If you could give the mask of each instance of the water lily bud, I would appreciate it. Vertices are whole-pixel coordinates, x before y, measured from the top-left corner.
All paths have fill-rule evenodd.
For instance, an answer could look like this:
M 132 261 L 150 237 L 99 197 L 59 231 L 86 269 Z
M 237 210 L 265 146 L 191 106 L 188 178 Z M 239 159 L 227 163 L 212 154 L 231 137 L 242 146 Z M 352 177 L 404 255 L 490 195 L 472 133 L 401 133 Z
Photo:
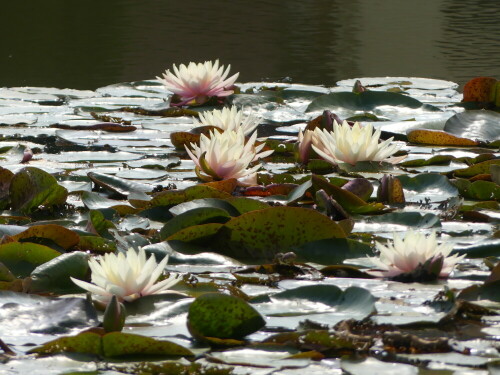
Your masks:
M 26 147 L 23 153 L 23 157 L 21 161 L 21 163 L 26 163 L 31 160 L 33 156 L 33 152 L 30 148 L 26 146 Z
M 363 92 L 368 91 L 361 83 L 360 80 L 356 80 L 355 84 L 353 86 L 352 92 L 358 94 Z
M 346 190 L 356 195 L 362 199 L 366 201 L 369 199 L 374 189 L 372 184 L 365 178 L 358 178 L 351 180 L 342 186 L 342 189 Z
M 104 314 L 103 323 L 103 327 L 106 332 L 118 332 L 122 331 L 125 322 L 126 314 L 126 310 L 123 304 L 118 301 L 117 296 L 113 295 L 110 301 L 105 310 Z
M 379 180 L 380 184 L 377 193 L 377 201 L 385 203 L 404 203 L 405 201 L 404 192 L 400 180 L 391 175 L 385 175 Z

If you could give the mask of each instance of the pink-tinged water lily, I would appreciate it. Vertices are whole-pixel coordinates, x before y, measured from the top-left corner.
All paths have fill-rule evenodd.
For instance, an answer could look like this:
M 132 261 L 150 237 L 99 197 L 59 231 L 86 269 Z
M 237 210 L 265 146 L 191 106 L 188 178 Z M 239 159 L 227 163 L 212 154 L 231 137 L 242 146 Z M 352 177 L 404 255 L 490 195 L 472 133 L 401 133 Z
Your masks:
M 207 111 L 199 114 L 199 119 L 194 119 L 193 121 L 196 126 L 212 125 L 220 128 L 225 131 L 235 131 L 242 128 L 245 135 L 251 134 L 259 124 L 262 119 L 251 114 L 248 116 L 244 116 L 243 112 L 239 110 L 233 105 L 231 108 L 225 107 L 221 110 Z
M 404 237 L 394 233 L 393 240 L 384 245 L 377 242 L 376 247 L 380 252 L 379 258 L 374 257 L 370 257 L 370 259 L 380 271 L 380 275 L 386 277 L 393 277 L 400 274 L 414 271 L 419 265 L 423 265 L 426 261 L 443 257 L 443 265 L 438 277 L 447 277 L 453 269 L 456 263 L 462 259 L 465 255 L 460 256 L 456 255 L 449 256 L 453 248 L 453 245 L 444 243 L 438 244 L 435 231 L 433 231 L 427 236 L 423 233 L 413 231 L 409 230 Z
M 219 66 L 219 62 L 217 59 L 214 63 L 207 61 L 197 64 L 191 61 L 188 65 L 180 64 L 179 67 L 173 64 L 173 74 L 169 69 L 163 74 L 163 78 L 157 77 L 158 80 L 163 83 L 168 90 L 179 96 L 180 100 L 178 103 L 172 103 L 172 105 L 198 104 L 202 104 L 212 97 L 225 97 L 233 93 L 232 89 L 239 74 L 239 72 L 228 78 L 230 68 L 230 64 L 224 71 L 224 66 Z
M 208 137 L 202 134 L 200 137 L 200 145 L 191 143 L 191 149 L 185 146 L 187 152 L 196 165 L 196 171 L 198 176 L 205 181 L 221 180 L 235 178 L 243 185 L 252 185 L 256 184 L 256 172 L 262 166 L 259 164 L 249 167 L 252 162 L 269 155 L 274 151 L 268 151 L 260 152 L 265 144 L 255 145 L 256 133 L 255 131 L 246 142 L 242 127 L 235 131 L 227 131 L 220 133 L 215 131 L 210 133 Z
M 305 130 L 298 133 L 298 141 L 296 147 L 296 160 L 300 163 L 307 164 L 309 160 L 309 156 L 313 140 L 314 132 L 310 130 Z
M 142 248 L 138 253 L 130 247 L 126 254 L 120 253 L 118 254 L 110 253 L 89 260 L 89 265 L 91 272 L 91 283 L 86 282 L 73 278 L 70 279 L 80 287 L 92 293 L 95 297 L 96 301 L 106 304 L 110 301 L 114 294 L 120 302 L 125 301 L 129 302 L 143 296 L 165 292 L 180 280 L 172 276 L 157 283 L 156 282 L 162 273 L 168 261 L 168 255 L 158 264 L 153 254 L 147 260 L 145 252 Z
M 315 129 L 312 143 L 312 147 L 318 155 L 330 163 L 335 165 L 341 162 L 348 163 L 354 165 L 358 162 L 363 161 L 373 161 L 397 163 L 406 157 L 389 157 L 399 150 L 401 146 L 397 144 L 391 144 L 393 137 L 389 139 L 379 143 L 381 132 L 380 128 L 373 133 L 373 126 L 370 124 L 363 126 L 356 122 L 352 127 L 345 121 L 340 125 L 335 120 L 332 132 L 317 128 Z

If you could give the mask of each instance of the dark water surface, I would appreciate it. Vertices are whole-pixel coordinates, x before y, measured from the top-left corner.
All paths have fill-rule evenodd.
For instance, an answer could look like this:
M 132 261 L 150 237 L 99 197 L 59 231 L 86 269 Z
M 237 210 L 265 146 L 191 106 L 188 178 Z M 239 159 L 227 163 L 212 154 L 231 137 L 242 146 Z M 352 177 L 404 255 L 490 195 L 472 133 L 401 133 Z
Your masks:
M 221 1 L 209 0 L 179 1 L 157 0 L 144 1 L 126 0 L 20 0 L 2 2 L 1 42 L 0 55 L 1 86 L 46 86 L 93 89 L 112 83 L 153 78 L 173 64 L 219 58 L 223 64 L 232 64 L 232 71 L 240 71 L 239 81 L 277 80 L 290 76 L 294 82 L 331 85 L 341 79 L 366 76 L 417 76 L 450 80 L 463 84 L 474 76 L 494 76 L 500 79 L 500 0 L 301 0 Z

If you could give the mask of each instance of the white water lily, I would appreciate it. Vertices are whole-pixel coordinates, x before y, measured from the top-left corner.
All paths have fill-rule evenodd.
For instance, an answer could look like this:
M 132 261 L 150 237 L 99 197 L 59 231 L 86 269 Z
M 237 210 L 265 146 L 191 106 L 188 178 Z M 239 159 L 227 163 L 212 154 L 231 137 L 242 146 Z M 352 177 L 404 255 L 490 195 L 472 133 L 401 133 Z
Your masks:
M 312 145 L 317 154 L 333 165 L 343 162 L 354 165 L 358 162 L 363 161 L 382 161 L 392 163 L 396 163 L 405 158 L 405 156 L 392 158 L 390 156 L 400 149 L 401 146 L 397 144 L 391 144 L 393 137 L 379 143 L 381 132 L 380 128 L 374 132 L 371 124 L 362 127 L 357 121 L 352 127 L 345 120 L 340 126 L 335 120 L 332 133 L 323 129 L 315 128 Z
M 449 256 L 454 245 L 445 243 L 438 244 L 435 231 L 433 231 L 427 236 L 423 233 L 413 231 L 409 229 L 404 238 L 397 234 L 393 234 L 393 241 L 384 245 L 377 242 L 376 247 L 380 252 L 379 258 L 373 257 L 369 258 L 381 272 L 382 276 L 387 277 L 392 277 L 404 273 L 413 271 L 418 266 L 431 259 L 443 256 L 443 265 L 439 275 L 441 277 L 447 277 L 453 269 L 456 263 L 462 259 L 465 255 L 460 256 L 456 255 Z
M 180 280 L 172 276 L 157 283 L 155 283 L 163 271 L 168 261 L 168 255 L 158 264 L 153 254 L 147 260 L 145 252 L 142 248 L 138 253 L 133 248 L 129 248 L 126 254 L 120 253 L 118 254 L 110 253 L 89 260 L 89 266 L 91 270 L 91 283 L 76 279 L 71 277 L 71 280 L 80 287 L 94 294 L 97 301 L 107 304 L 111 299 L 114 294 L 120 302 L 125 301 L 129 302 L 143 296 L 165 292 Z
M 163 77 L 156 77 L 159 81 L 163 83 L 167 89 L 180 97 L 180 103 L 173 103 L 174 105 L 195 104 L 201 104 L 207 101 L 211 97 L 223 97 L 233 94 L 232 88 L 239 75 L 239 72 L 228 78 L 230 65 L 224 71 L 224 66 L 219 66 L 219 62 L 217 59 L 214 63 L 207 61 L 197 64 L 191 61 L 188 65 L 180 64 L 179 67 L 173 64 L 173 73 L 169 70 L 163 73 Z
M 211 125 L 216 126 L 225 131 L 235 131 L 240 128 L 242 128 L 245 135 L 249 135 L 254 131 L 261 121 L 261 118 L 253 115 L 244 116 L 243 112 L 239 110 L 233 105 L 231 108 L 225 107 L 221 110 L 207 111 L 199 114 L 199 119 L 194 119 L 193 121 L 195 126 Z
M 236 131 L 227 131 L 220 133 L 216 131 L 210 132 L 209 137 L 202 134 L 200 137 L 200 144 L 191 143 L 191 149 L 185 146 L 187 152 L 196 165 L 196 170 L 199 177 L 205 181 L 220 180 L 235 178 L 243 185 L 249 185 L 256 184 L 256 172 L 262 166 L 259 164 L 249 167 L 252 162 L 269 155 L 273 152 L 272 150 L 260 152 L 265 144 L 255 146 L 256 133 L 255 131 L 246 142 L 242 127 Z

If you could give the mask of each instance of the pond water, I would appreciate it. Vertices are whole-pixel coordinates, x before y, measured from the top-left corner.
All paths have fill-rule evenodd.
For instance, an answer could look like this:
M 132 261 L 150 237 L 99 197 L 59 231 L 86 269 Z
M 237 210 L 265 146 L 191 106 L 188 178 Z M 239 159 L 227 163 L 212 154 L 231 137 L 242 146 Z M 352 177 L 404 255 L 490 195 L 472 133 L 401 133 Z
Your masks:
M 5 87 L 24 86 L 68 87 L 76 89 L 92 89 L 113 83 L 153 78 L 174 63 L 182 63 L 220 58 L 223 64 L 232 64 L 233 70 L 242 72 L 239 81 L 267 80 L 274 81 L 289 77 L 295 82 L 330 85 L 341 79 L 372 76 L 415 76 L 444 79 L 463 84 L 474 76 L 500 76 L 500 29 L 497 16 L 500 12 L 500 3 L 496 0 L 428 0 L 416 2 L 393 0 L 314 1 L 288 0 L 284 2 L 265 0 L 249 2 L 240 0 L 211 2 L 192 0 L 183 3 L 155 0 L 146 2 L 130 0 L 67 2 L 63 0 L 47 0 L 38 2 L 5 2 L 2 12 L 9 15 L 0 26 L 3 35 L 0 68 L 3 74 L 0 85 Z

